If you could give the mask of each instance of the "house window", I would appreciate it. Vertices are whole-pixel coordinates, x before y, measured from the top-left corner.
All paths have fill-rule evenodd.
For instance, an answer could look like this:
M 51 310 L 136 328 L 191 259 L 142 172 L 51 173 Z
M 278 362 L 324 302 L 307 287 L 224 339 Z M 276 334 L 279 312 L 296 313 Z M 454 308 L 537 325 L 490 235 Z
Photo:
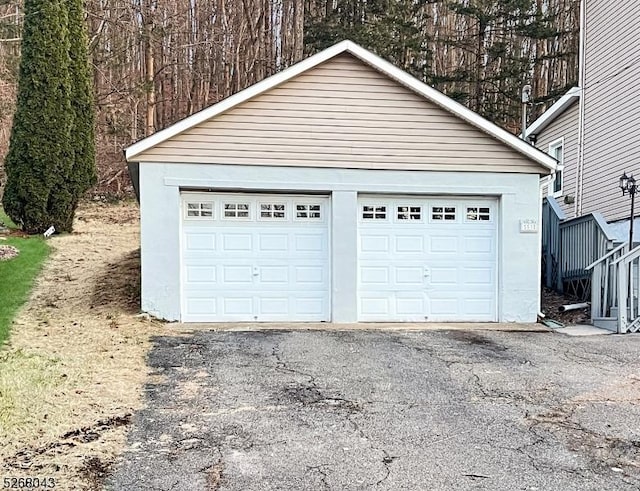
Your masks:
M 564 139 L 560 139 L 550 144 L 549 149 L 549 154 L 558 161 L 558 167 L 554 175 L 553 180 L 551 185 L 553 197 L 558 197 L 563 195 L 563 179 L 564 157 Z
M 421 220 L 422 212 L 422 206 L 397 206 L 397 219 L 401 221 Z
M 213 218 L 213 202 L 187 202 L 187 217 L 192 218 L 200 217 L 203 218 Z
M 434 206 L 431 210 L 431 217 L 433 221 L 456 221 L 456 207 Z
M 365 220 L 386 220 L 387 216 L 387 207 L 383 205 L 364 205 L 362 208 L 362 218 Z
M 491 215 L 490 208 L 486 207 L 466 207 L 466 221 L 491 221 Z
M 302 220 L 317 220 L 321 219 L 321 204 L 295 204 L 296 213 L 295 218 Z
M 224 217 L 227 218 L 250 218 L 249 204 L 245 203 L 223 203 Z
M 279 203 L 261 203 L 259 209 L 260 207 L 260 219 L 277 219 L 281 220 L 286 219 L 286 208 L 285 204 Z

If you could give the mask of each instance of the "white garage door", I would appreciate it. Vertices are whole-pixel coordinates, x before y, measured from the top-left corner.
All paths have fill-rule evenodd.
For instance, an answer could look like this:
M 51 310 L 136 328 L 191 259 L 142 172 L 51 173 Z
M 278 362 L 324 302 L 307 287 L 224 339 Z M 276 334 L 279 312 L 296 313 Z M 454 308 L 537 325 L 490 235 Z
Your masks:
M 198 193 L 184 192 L 182 196 L 183 214 L 182 269 L 182 320 L 186 322 L 230 321 L 330 321 L 329 235 L 328 226 L 330 201 L 327 197 L 276 195 Z
M 490 199 L 426 198 L 422 199 L 379 196 L 362 196 L 359 201 L 359 320 L 366 321 L 497 321 L 496 251 L 497 201 Z

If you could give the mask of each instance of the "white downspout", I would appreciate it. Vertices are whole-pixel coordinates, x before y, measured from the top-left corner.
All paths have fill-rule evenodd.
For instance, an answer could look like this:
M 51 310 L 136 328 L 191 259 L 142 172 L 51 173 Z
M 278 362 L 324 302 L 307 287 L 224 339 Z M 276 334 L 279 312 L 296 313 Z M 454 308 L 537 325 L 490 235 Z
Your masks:
M 584 166 L 584 144 L 585 122 L 585 101 L 586 87 L 585 83 L 586 73 L 586 30 L 587 26 L 586 21 L 586 8 L 587 10 L 586 0 L 581 0 L 580 13 L 580 35 L 579 58 L 579 84 L 580 90 L 578 136 L 578 157 L 576 177 L 576 198 L 574 208 L 574 217 L 578 217 L 582 214 L 583 204 L 583 188 Z

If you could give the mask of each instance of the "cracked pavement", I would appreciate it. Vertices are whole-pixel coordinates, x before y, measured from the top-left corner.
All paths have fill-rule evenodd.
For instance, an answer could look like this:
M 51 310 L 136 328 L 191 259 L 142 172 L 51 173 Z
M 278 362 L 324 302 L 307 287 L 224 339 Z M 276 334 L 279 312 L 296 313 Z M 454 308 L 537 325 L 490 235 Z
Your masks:
M 340 490 L 344 489 L 429 490 L 640 490 L 640 336 L 604 336 L 572 338 L 550 333 L 481 331 L 357 331 L 280 331 L 234 332 L 198 331 L 187 337 L 157 337 L 148 360 L 154 374 L 146 388 L 147 407 L 135 415 L 127 448 L 106 482 L 107 490 Z

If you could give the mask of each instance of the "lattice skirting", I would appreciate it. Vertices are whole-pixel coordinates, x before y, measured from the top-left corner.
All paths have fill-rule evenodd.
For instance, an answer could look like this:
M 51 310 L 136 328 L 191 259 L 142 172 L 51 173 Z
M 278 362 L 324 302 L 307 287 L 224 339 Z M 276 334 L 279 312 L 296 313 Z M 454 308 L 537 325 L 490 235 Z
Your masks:
M 581 301 L 589 301 L 591 298 L 591 277 L 582 277 L 580 278 L 566 279 L 563 281 L 564 289 L 564 294 L 578 299 Z

